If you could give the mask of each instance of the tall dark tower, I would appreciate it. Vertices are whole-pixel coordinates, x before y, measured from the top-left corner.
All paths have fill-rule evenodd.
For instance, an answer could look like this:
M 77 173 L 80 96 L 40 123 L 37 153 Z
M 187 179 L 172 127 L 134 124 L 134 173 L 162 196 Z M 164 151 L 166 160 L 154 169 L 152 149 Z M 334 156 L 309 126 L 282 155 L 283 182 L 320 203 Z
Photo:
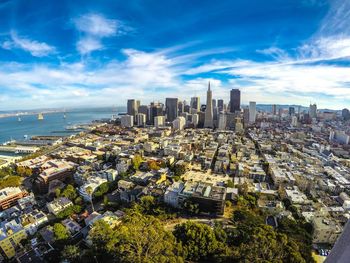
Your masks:
M 137 113 L 137 101 L 134 99 L 129 99 L 127 102 L 127 114 L 135 117 L 135 116 Z
M 234 113 L 236 111 L 240 111 L 240 108 L 241 94 L 239 89 L 232 89 L 230 92 L 230 112 Z
M 218 111 L 220 112 L 224 110 L 224 100 L 223 99 L 219 99 L 218 102 Z
M 171 122 L 175 120 L 177 118 L 178 114 L 178 98 L 166 98 L 166 111 L 167 121 Z

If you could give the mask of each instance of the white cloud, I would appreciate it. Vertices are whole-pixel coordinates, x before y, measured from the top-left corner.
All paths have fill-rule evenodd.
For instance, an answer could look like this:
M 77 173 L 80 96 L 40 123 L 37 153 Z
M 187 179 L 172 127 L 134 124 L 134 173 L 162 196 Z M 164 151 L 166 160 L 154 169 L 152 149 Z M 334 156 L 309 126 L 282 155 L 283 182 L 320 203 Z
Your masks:
M 144 103 L 148 103 L 153 99 L 159 99 L 162 97 L 157 94 L 156 90 L 166 88 L 167 92 L 178 95 L 177 88 L 180 84 L 176 74 L 172 68 L 174 66 L 173 62 L 162 55 L 155 53 L 148 53 L 132 49 L 128 49 L 123 51 L 126 56 L 126 61 L 112 61 L 106 64 L 97 70 L 91 70 L 88 65 L 82 62 L 73 64 L 66 63 L 62 64 L 58 67 L 52 67 L 45 65 L 7 64 L 0 65 L 0 91 L 4 87 L 11 90 L 6 94 L 11 94 L 13 99 L 1 104 L 2 108 L 18 107 L 18 101 L 21 101 L 21 107 L 44 107 L 48 106 L 59 107 L 63 105 L 68 106 L 93 105 L 97 106 L 114 105 L 124 105 L 128 98 L 133 97 L 141 99 Z
M 115 35 L 117 31 L 117 22 L 116 20 L 108 19 L 98 14 L 86 14 L 74 20 L 75 25 L 78 30 L 87 34 L 90 35 L 102 38 L 103 37 L 109 37 Z
M 99 50 L 103 49 L 103 46 L 100 40 L 94 38 L 88 37 L 83 37 L 85 38 L 81 38 L 77 43 L 77 49 L 79 53 L 84 55 L 87 54 L 91 53 L 92 51 Z
M 322 22 L 318 30 L 315 34 L 316 38 L 327 36 L 342 35 L 350 35 L 350 29 L 349 25 L 350 19 L 350 1 L 344 0 L 330 0 L 329 3 L 329 10 Z
M 16 32 L 12 30 L 10 33 L 11 40 L 7 40 L 2 43 L 2 48 L 10 50 L 13 49 L 18 48 L 30 53 L 33 56 L 38 57 L 42 57 L 47 56 L 55 52 L 55 47 L 49 45 L 43 42 L 39 42 L 35 40 L 32 40 L 28 38 L 19 36 Z
M 277 47 L 272 47 L 265 49 L 261 50 L 257 50 L 257 52 L 262 54 L 270 56 L 277 60 L 284 60 L 289 59 L 289 56 L 287 52 Z
M 101 15 L 100 14 L 90 13 L 81 16 L 73 20 L 75 26 L 78 31 L 82 34 L 77 42 L 76 47 L 80 54 L 85 55 L 90 53 L 94 51 L 103 49 L 102 39 L 105 38 L 114 36 L 122 32 L 122 24 L 120 21 L 112 19 L 108 19 Z
M 306 43 L 298 48 L 299 56 L 301 59 L 318 60 L 331 60 L 345 58 L 350 58 L 350 36 L 330 36 L 328 37 L 322 37 Z

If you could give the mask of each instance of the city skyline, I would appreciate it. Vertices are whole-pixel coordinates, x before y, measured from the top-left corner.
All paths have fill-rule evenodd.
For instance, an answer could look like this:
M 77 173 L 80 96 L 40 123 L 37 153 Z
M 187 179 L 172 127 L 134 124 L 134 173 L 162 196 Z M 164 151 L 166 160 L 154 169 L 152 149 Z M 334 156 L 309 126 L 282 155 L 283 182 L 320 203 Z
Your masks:
M 241 103 L 247 105 L 251 100 L 261 104 L 298 104 L 307 106 L 310 102 L 317 103 L 319 108 L 340 109 L 348 107 L 350 103 L 350 70 L 349 66 L 350 42 L 349 19 L 347 15 L 350 5 L 347 1 L 324 1 L 302 0 L 297 1 L 273 1 L 262 4 L 258 1 L 248 4 L 243 1 L 219 3 L 204 1 L 200 6 L 182 1 L 168 1 L 166 6 L 160 1 L 151 1 L 146 6 L 136 1 L 125 3 L 118 1 L 72 3 L 65 1 L 52 4 L 41 1 L 35 1 L 29 5 L 23 1 L 6 1 L 0 4 L 1 21 L 0 26 L 0 110 L 47 108 L 124 105 L 126 100 L 131 97 L 146 103 L 186 94 L 186 99 L 196 96 L 205 102 L 207 84 L 209 80 L 215 94 L 214 98 L 229 101 L 229 90 L 240 89 L 242 94 Z

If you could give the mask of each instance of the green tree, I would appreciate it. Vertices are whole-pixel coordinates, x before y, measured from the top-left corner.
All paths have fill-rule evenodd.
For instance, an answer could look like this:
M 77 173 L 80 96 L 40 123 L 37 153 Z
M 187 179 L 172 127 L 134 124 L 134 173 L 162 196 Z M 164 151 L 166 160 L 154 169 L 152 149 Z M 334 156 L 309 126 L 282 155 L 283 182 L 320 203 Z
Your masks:
M 132 263 L 155 262 L 183 262 L 181 254 L 181 245 L 177 243 L 175 238 L 171 232 L 165 231 L 161 222 L 156 218 L 152 216 L 145 216 L 136 211 L 133 211 L 125 217 L 123 224 L 120 224 L 114 231 L 105 223 L 100 222 L 93 227 L 90 235 L 95 249 L 100 253 L 100 251 L 104 251 L 110 255 L 113 255 L 115 261 L 120 262 Z
M 19 166 L 17 166 L 16 171 L 17 175 L 23 177 L 28 177 L 32 175 L 32 170 L 30 168 Z
M 62 191 L 61 196 L 64 197 L 65 197 L 71 200 L 72 202 L 78 195 L 77 190 L 72 185 L 68 184 L 64 190 Z
M 232 180 L 227 180 L 226 186 L 232 188 L 234 187 L 234 184 Z
M 176 164 L 173 169 L 174 175 L 176 177 L 181 177 L 184 173 L 185 175 L 186 169 L 185 165 L 181 164 Z
M 93 197 L 100 197 L 107 193 L 109 190 L 109 183 L 107 182 L 103 183 L 102 183 L 96 190 L 93 195 L 95 196 Z
M 0 176 L 1 178 L 4 177 L 16 175 L 15 174 L 13 167 L 9 166 L 1 168 L 0 169 Z
M 134 170 L 138 170 L 140 166 L 143 161 L 142 157 L 138 154 L 136 154 L 132 160 L 132 165 Z
M 55 195 L 58 199 L 59 196 L 60 198 L 61 190 L 60 188 L 56 188 L 55 191 Z
M 247 195 L 248 193 L 249 187 L 247 183 L 246 182 L 238 186 L 238 190 L 240 195 Z
M 102 220 L 99 220 L 94 223 L 92 228 L 89 234 L 89 237 L 93 245 L 93 249 L 95 254 L 102 258 L 106 257 L 107 258 L 113 256 L 110 253 L 114 244 L 115 244 L 119 241 L 115 238 L 117 238 L 116 233 L 106 222 Z
M 63 224 L 59 223 L 55 223 L 53 227 L 54 237 L 55 241 L 63 241 L 67 240 L 70 236 L 69 232 Z
M 182 243 L 184 251 L 187 256 L 186 259 L 195 261 L 202 260 L 207 260 L 211 258 L 215 253 L 218 250 L 220 242 L 216 239 L 215 232 L 207 225 L 190 221 L 179 225 L 175 226 L 174 234 L 177 240 Z
M 152 196 L 142 196 L 140 199 L 139 207 L 141 211 L 140 212 L 147 214 L 152 214 L 154 209 L 156 208 L 156 201 L 154 197 Z
M 200 214 L 198 213 L 200 212 L 199 205 L 194 202 L 189 198 L 185 200 L 182 207 L 183 207 L 184 210 L 192 215 Z
M 57 217 L 61 219 L 65 218 L 74 214 L 80 213 L 82 211 L 82 207 L 79 205 L 73 205 L 71 206 L 70 206 L 66 208 L 62 211 L 58 213 Z
M 285 234 L 299 246 L 300 252 L 305 260 L 308 262 L 314 262 L 312 255 L 312 237 L 313 227 L 309 224 L 302 220 L 297 221 L 286 218 L 282 218 L 282 219 L 278 221 L 278 229 L 280 232 Z
M 159 163 L 158 165 L 157 161 L 153 160 L 151 160 L 148 162 L 148 166 L 149 170 L 158 171 L 160 168 Z
M 74 245 L 66 245 L 63 250 L 62 253 L 62 257 L 70 262 L 76 262 L 80 257 L 80 251 L 78 246 Z
M 235 259 L 241 262 L 293 262 L 304 263 L 306 262 L 301 255 L 299 251 L 299 248 L 294 242 L 290 241 L 286 235 L 274 231 L 272 227 L 266 225 L 262 225 L 252 229 L 247 242 L 241 243 L 239 247 L 235 251 Z
M 74 204 L 79 205 L 79 206 L 83 205 L 83 201 L 82 197 L 79 196 L 74 200 Z
M 120 257 L 123 262 L 133 262 L 137 263 L 146 262 L 182 262 L 181 251 L 181 246 L 175 242 L 176 240 L 172 233 L 164 230 L 162 223 L 156 218 L 152 216 L 144 216 L 138 213 L 126 217 L 125 222 L 117 230 L 119 242 L 116 253 L 120 252 Z
M 1 178 L 0 181 L 0 189 L 2 189 L 8 187 L 16 187 L 20 186 L 22 181 L 22 177 L 18 176 L 8 176 L 4 178 Z

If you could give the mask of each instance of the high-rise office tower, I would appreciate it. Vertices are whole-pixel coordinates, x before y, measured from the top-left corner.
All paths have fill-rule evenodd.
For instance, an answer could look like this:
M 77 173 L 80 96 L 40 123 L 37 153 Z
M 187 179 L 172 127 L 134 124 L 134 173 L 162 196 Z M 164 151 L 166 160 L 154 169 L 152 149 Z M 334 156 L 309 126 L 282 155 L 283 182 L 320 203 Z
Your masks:
M 138 113 L 141 113 L 146 115 L 146 123 L 150 123 L 150 109 L 148 105 L 140 105 L 140 107 L 138 109 Z
M 256 102 L 249 102 L 249 123 L 255 123 L 256 117 Z
M 249 108 L 245 107 L 243 110 L 243 121 L 244 127 L 247 127 L 249 124 Z
M 167 121 L 171 122 L 175 120 L 177 118 L 178 114 L 178 98 L 166 98 L 166 111 Z
M 216 99 L 212 99 L 213 115 L 214 125 L 216 120 L 217 121 L 218 120 L 218 116 L 217 103 Z
M 191 99 L 190 106 L 191 108 L 196 109 L 197 112 L 201 111 L 200 110 L 200 98 L 198 97 L 192 97 Z
M 136 113 L 136 122 L 137 126 L 145 126 L 146 122 L 146 114 L 142 113 L 138 113 L 137 115 Z
M 136 100 L 132 99 L 129 99 L 127 102 L 127 114 L 133 116 L 134 118 L 137 112 L 137 104 Z
M 137 111 L 141 104 L 140 100 L 136 100 L 136 111 Z
M 346 108 L 345 107 L 342 111 L 342 116 L 344 119 L 345 120 L 349 120 L 350 118 L 350 111 Z
M 184 112 L 185 100 L 184 102 L 180 101 L 178 103 L 178 115 L 182 114 Z
M 200 111 L 200 112 L 197 113 L 199 118 L 198 119 L 198 126 L 199 128 L 203 128 L 204 127 L 205 117 L 205 113 Z
M 221 130 L 225 130 L 226 128 L 226 115 L 225 113 L 221 113 L 219 114 L 218 129 Z
M 199 122 L 199 115 L 197 114 L 193 114 L 191 115 L 192 117 L 192 122 L 194 126 L 194 127 L 198 127 L 197 126 Z
M 232 89 L 230 92 L 230 112 L 234 113 L 236 111 L 240 111 L 240 106 L 241 94 L 239 89 Z
M 289 115 L 291 116 L 295 115 L 295 108 L 293 107 L 289 107 Z
M 218 108 L 217 107 L 213 107 L 213 114 L 214 124 L 216 120 L 217 122 L 219 113 L 218 111 Z
M 216 99 L 212 99 L 212 104 L 213 108 L 217 107 Z
M 218 111 L 221 112 L 224 110 L 224 100 L 223 99 L 219 99 L 217 105 L 218 103 L 217 107 L 218 105 Z
M 213 113 L 212 96 L 212 92 L 210 88 L 210 81 L 208 85 L 207 96 L 207 103 L 205 111 L 205 115 L 204 128 L 213 128 Z
M 235 126 L 235 119 L 236 115 L 235 113 L 227 112 L 226 115 L 226 127 L 230 129 L 233 129 Z
M 278 105 L 274 104 L 272 106 L 272 114 L 275 115 L 277 114 L 277 106 Z
M 154 124 L 154 118 L 158 116 L 162 116 L 164 115 L 163 110 L 163 105 L 159 103 L 153 102 L 151 103 L 150 112 L 150 120 L 151 124 Z
M 309 110 L 309 114 L 310 118 L 316 118 L 317 116 L 317 105 L 315 104 L 310 104 Z

